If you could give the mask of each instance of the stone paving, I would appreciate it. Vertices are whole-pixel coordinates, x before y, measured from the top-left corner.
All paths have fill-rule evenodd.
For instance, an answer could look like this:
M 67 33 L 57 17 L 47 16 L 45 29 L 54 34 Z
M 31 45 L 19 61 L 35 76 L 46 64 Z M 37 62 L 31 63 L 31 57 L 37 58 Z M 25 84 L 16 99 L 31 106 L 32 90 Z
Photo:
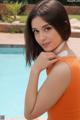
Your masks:
M 24 45 L 25 44 L 24 39 L 24 34 L 22 33 L 15 33 L 17 34 L 13 33 L 0 33 L 0 45 Z

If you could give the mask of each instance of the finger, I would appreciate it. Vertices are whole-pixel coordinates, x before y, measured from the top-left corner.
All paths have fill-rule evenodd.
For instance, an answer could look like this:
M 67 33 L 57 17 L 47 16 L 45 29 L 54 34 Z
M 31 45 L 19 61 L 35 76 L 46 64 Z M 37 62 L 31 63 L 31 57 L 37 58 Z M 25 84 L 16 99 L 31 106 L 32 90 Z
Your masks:
M 48 61 L 51 63 L 54 63 L 60 60 L 58 59 L 53 59 Z
M 55 55 L 50 55 L 46 57 L 49 57 L 47 58 L 51 60 L 57 58 L 57 56 Z
M 51 56 L 47 58 L 49 59 L 48 60 L 58 59 L 58 56 Z
M 56 54 L 52 52 L 46 52 L 46 55 L 49 56 L 56 56 Z

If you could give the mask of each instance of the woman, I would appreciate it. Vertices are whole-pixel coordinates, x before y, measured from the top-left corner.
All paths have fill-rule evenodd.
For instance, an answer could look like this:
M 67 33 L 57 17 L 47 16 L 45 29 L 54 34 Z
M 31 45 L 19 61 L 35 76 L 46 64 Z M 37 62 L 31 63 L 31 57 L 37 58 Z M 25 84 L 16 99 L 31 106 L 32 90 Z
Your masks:
M 71 31 L 70 23 L 65 9 L 61 3 L 59 1 L 55 0 L 42 0 L 41 2 L 37 3 L 37 4 L 33 9 L 29 15 L 26 26 L 25 36 L 26 48 L 26 62 L 30 65 L 32 60 L 35 62 L 32 66 L 30 74 L 29 81 L 26 94 L 25 97 L 25 105 L 24 114 L 26 119 L 31 120 L 36 118 L 43 114 L 43 113 L 48 112 L 48 120 L 80 120 L 80 96 L 79 98 L 80 92 L 80 77 L 79 75 L 80 71 L 79 62 L 76 56 L 73 52 L 69 47 L 67 43 L 68 38 L 70 37 Z M 41 88 L 40 88 L 38 92 L 38 84 L 39 76 L 42 70 L 43 70 L 46 69 L 47 73 L 47 77 Z

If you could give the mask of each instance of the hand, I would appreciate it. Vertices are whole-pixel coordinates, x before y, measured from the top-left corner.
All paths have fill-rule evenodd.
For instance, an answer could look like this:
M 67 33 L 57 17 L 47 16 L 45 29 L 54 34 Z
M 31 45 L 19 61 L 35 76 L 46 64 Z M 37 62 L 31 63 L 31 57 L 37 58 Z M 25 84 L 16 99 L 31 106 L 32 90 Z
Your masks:
M 51 65 L 52 64 L 58 61 L 60 59 L 52 52 L 41 52 L 40 54 L 35 61 L 34 66 L 33 64 L 34 69 L 35 69 L 40 72 L 44 69 Z

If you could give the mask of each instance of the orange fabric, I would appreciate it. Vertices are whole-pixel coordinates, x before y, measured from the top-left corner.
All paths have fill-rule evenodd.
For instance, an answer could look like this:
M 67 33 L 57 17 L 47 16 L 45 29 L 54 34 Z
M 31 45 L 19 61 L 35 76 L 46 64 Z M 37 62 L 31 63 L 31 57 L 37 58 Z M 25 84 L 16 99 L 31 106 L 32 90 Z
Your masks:
M 67 63 L 69 66 L 71 70 L 71 81 L 69 86 L 66 91 L 65 91 L 63 95 L 53 107 L 49 109 L 51 110 L 48 111 L 48 120 L 80 120 L 80 61 L 74 56 L 67 56 L 60 59 L 63 63 L 64 62 Z M 47 73 L 48 75 L 51 69 L 47 69 Z

